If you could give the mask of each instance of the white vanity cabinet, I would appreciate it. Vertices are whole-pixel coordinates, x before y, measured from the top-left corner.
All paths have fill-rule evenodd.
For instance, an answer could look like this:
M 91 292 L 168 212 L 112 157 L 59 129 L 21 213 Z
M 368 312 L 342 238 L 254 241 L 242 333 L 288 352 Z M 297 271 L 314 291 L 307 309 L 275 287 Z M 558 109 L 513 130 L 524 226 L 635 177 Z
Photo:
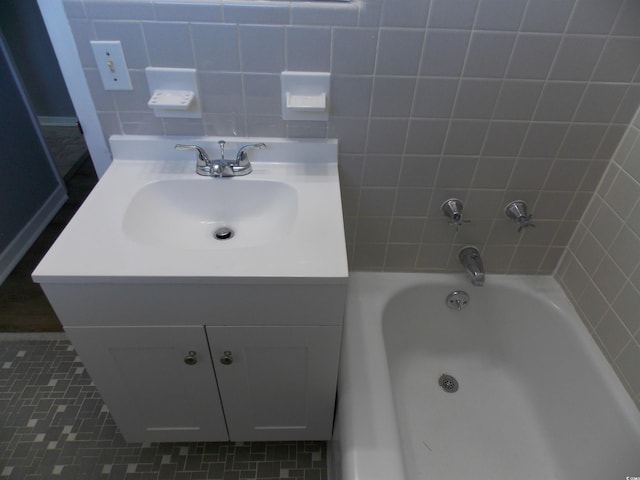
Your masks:
M 43 289 L 126 440 L 148 442 L 211 441 L 324 440 L 331 439 L 346 288 L 346 278 L 322 282 L 240 285 L 213 285 L 205 283 L 42 283 Z M 212 302 L 212 292 L 225 302 Z
M 231 440 L 319 440 L 331 438 L 341 332 L 341 327 L 331 326 L 268 326 L 264 327 L 207 327 L 207 331 L 223 406 Z
M 161 327 L 72 327 L 65 329 L 127 441 L 159 442 L 166 441 L 220 441 L 321 440 L 331 438 L 341 332 L 341 328 L 334 326 L 246 326 L 240 327 L 165 326 Z
M 126 440 L 132 442 L 228 441 L 228 436 L 212 363 L 203 326 L 174 327 L 69 327 L 65 330 Z M 185 361 L 190 352 L 195 352 L 196 363 L 192 365 Z
M 252 174 L 220 180 L 195 174 L 196 156 L 191 152 L 176 152 L 175 145 L 198 145 L 212 155 L 225 138 L 126 136 L 110 137 L 113 163 L 33 273 L 33 279 L 40 284 L 126 440 L 148 442 L 286 440 L 325 440 L 331 438 L 348 271 L 338 172 L 338 145 L 335 139 L 236 138 L 226 143 L 228 151 L 237 152 L 247 145 L 266 144 L 266 148 L 251 150 Z M 217 233 L 221 227 L 234 234 L 220 237 Z

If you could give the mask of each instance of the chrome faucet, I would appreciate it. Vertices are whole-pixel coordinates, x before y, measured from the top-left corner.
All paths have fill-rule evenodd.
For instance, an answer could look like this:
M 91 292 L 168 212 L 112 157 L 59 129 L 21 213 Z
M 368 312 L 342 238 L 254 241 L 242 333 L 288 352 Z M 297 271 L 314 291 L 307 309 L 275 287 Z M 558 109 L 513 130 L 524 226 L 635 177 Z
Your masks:
M 458 257 L 468 276 L 473 286 L 481 286 L 484 284 L 485 276 L 482 260 L 478 249 L 473 246 L 467 246 L 462 248 L 458 252 Z
M 262 143 L 250 144 L 242 146 L 237 153 L 235 160 L 229 160 L 225 159 L 225 147 L 226 143 L 223 139 L 218 142 L 220 150 L 220 159 L 212 160 L 203 148 L 197 145 L 176 144 L 174 149 L 181 150 L 196 150 L 197 154 L 197 158 L 196 173 L 203 176 L 224 177 L 243 176 L 251 173 L 252 169 L 248 156 L 247 151 L 253 148 L 258 149 L 265 148 L 266 144 Z
M 246 175 L 252 172 L 252 168 L 251 164 L 249 160 L 247 151 L 251 149 L 259 149 L 266 148 L 266 143 L 256 143 L 242 146 L 237 153 L 235 162 L 232 166 L 233 171 L 235 176 L 239 176 Z

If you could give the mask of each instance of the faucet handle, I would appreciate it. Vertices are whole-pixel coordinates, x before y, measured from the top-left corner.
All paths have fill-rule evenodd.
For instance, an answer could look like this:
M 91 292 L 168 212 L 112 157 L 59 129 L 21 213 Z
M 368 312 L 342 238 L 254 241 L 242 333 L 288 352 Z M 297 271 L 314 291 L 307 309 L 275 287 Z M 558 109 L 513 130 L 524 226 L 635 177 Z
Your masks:
M 457 233 L 462 225 L 472 222 L 469 220 L 462 220 L 462 214 L 463 206 L 462 201 L 456 198 L 450 198 L 444 202 L 441 206 L 441 210 L 446 216 L 450 218 L 449 225 L 456 227 L 456 231 Z
M 197 145 L 176 144 L 174 147 L 177 150 L 195 150 L 197 153 L 197 159 L 196 172 L 200 175 L 207 176 L 211 176 L 212 164 L 209 157 L 205 150 L 201 147 Z
M 464 220 L 460 218 L 456 220 L 454 219 L 451 220 L 447 223 L 451 226 L 455 226 L 456 232 L 459 232 L 461 226 L 465 224 L 471 223 L 471 220 Z
M 517 200 L 508 204 L 505 208 L 505 214 L 517 224 L 519 233 L 525 228 L 535 228 L 535 224 L 531 220 L 533 217 L 533 215 L 528 213 L 528 208 L 527 203 L 521 200 Z
M 257 143 L 253 144 L 248 144 L 241 147 L 238 151 L 236 157 L 236 166 L 245 166 L 245 162 L 248 162 L 247 150 L 252 149 L 259 149 L 266 148 L 266 143 Z
M 521 217 L 516 220 L 516 222 L 519 226 L 517 231 L 520 233 L 524 228 L 536 228 L 536 226 L 531 220 L 533 216 L 530 213 L 529 215 L 525 217 Z

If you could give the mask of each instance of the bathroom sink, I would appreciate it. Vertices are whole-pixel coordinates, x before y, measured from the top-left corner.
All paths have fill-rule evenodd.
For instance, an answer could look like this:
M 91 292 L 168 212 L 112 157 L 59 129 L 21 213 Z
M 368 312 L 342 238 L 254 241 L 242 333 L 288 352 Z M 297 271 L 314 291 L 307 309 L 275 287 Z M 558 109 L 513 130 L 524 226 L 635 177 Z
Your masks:
M 297 191 L 291 186 L 282 182 L 261 180 L 250 182 L 236 181 L 229 179 L 194 178 L 174 180 L 160 180 L 144 185 L 132 198 L 124 214 L 123 227 L 125 234 L 132 240 L 146 245 L 204 250 L 217 249 L 235 249 L 280 241 L 290 230 L 296 218 L 298 207 Z
M 294 278 L 303 284 L 340 278 L 343 283 L 348 275 L 337 164 L 337 141 L 261 138 L 227 138 L 227 150 L 231 155 L 243 144 L 265 142 L 268 148 L 250 152 L 253 173 L 242 177 L 215 178 L 195 174 L 196 158 L 193 152 L 174 150 L 175 143 L 202 145 L 212 156 L 217 154 L 217 137 L 198 137 L 113 136 L 110 140 L 114 161 L 35 271 L 32 278 L 41 283 L 163 283 L 173 282 L 209 284 L 282 283 Z M 223 239 L 216 238 L 215 233 L 221 228 L 230 229 L 221 231 Z

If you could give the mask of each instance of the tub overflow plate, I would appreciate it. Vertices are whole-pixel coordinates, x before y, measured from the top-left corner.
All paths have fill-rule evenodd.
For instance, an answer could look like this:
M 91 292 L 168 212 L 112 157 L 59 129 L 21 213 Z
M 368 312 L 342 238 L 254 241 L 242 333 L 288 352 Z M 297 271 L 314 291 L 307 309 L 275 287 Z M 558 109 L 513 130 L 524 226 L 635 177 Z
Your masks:
M 449 308 L 455 310 L 460 311 L 468 305 L 469 301 L 469 295 L 464 291 L 452 291 L 446 298 L 446 303 Z

